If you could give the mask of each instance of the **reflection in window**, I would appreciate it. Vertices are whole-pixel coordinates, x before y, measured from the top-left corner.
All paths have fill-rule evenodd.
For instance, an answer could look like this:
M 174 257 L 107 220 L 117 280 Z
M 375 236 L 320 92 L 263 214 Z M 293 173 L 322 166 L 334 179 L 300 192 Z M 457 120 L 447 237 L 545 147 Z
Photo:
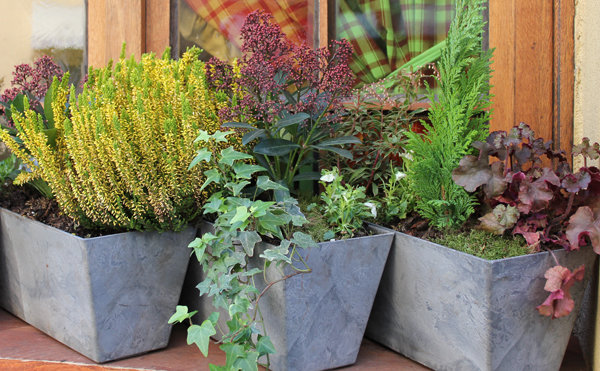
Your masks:
M 180 0 L 179 7 L 179 46 L 181 55 L 189 46 L 196 45 L 205 51 L 202 59 L 208 60 L 212 55 L 222 60 L 230 60 L 241 55 L 240 50 L 241 43 L 240 32 L 246 16 L 254 10 L 262 9 L 271 14 L 291 41 L 299 44 L 310 39 L 307 35 L 310 22 L 309 0 Z
M 31 64 L 42 55 L 50 55 L 63 70 L 70 71 L 72 83 L 78 84 L 85 70 L 84 60 L 85 38 L 85 0 L 21 0 L 17 1 L 3 1 L 2 14 L 10 14 L 10 18 L 6 16 L 0 24 L 0 35 L 11 35 L 0 39 L 0 43 L 5 51 L 11 51 L 0 56 L 0 78 L 4 80 L 0 87 L 0 91 L 10 86 L 15 65 L 24 63 Z
M 427 50 L 446 38 L 447 32 L 454 14 L 455 0 L 338 0 L 336 18 L 336 38 L 345 38 L 352 42 L 355 53 L 351 68 L 361 81 L 367 83 L 376 81 L 387 76 L 414 57 Z

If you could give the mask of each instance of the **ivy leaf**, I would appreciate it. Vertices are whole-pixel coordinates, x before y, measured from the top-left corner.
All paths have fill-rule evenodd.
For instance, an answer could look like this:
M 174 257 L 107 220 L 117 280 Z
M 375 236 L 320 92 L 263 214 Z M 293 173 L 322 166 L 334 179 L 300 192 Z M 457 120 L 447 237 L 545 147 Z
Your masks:
M 220 164 L 225 164 L 231 166 L 232 166 L 234 162 L 238 160 L 250 159 L 253 157 L 252 156 L 245 153 L 239 152 L 234 150 L 233 147 L 229 147 L 221 151 L 221 158 L 219 161 Z
M 188 170 L 192 169 L 194 167 L 199 163 L 203 161 L 208 163 L 210 160 L 212 153 L 212 152 L 208 150 L 203 148 L 203 149 L 198 150 L 197 154 L 190 164 L 188 168 Z
M 290 240 L 282 240 L 279 246 L 275 247 L 271 249 L 267 249 L 259 256 L 271 262 L 276 261 L 274 262 L 284 261 L 291 265 L 292 263 L 291 259 L 287 256 L 289 252 L 289 248 L 291 244 Z
M 245 223 L 251 215 L 246 207 L 242 206 L 238 206 L 237 208 L 236 206 L 236 212 L 233 218 L 230 220 L 230 224 L 234 224 L 238 222 Z
M 202 296 L 210 291 L 211 281 L 212 280 L 206 279 L 197 285 L 196 288 L 197 288 L 199 292 L 199 296 Z
M 180 323 L 190 318 L 198 312 L 194 311 L 190 313 L 188 313 L 188 307 L 186 306 L 182 306 L 178 305 L 177 307 L 176 305 L 176 312 L 172 315 L 168 321 L 169 324 L 178 323 Z
M 499 203 L 493 210 L 479 219 L 481 223 L 479 227 L 481 229 L 497 235 L 501 235 L 508 229 L 512 228 L 516 223 L 520 214 L 517 208 L 512 206 L 507 206 Z
M 217 194 L 213 194 L 209 200 L 209 202 L 205 203 L 203 207 L 204 211 L 204 214 L 217 213 L 220 209 L 223 204 L 223 201 L 221 197 L 223 193 L 219 192 L 218 191 L 218 196 Z
M 201 142 L 207 142 L 210 138 L 211 137 L 209 133 L 205 130 L 201 130 L 200 129 L 199 134 L 194 141 L 194 143 Z
M 259 234 L 255 231 L 243 231 L 238 233 L 238 237 L 242 245 L 244 250 L 248 256 L 252 257 L 254 253 L 255 244 L 262 241 L 262 240 Z
M 538 311 L 543 315 L 552 317 L 553 319 L 566 316 L 574 309 L 574 301 L 570 294 L 570 289 L 576 281 L 582 281 L 584 277 L 584 266 L 582 265 L 572 272 L 568 268 L 561 266 L 555 266 L 547 270 L 544 276 L 547 280 L 544 289 L 551 293 L 543 303 L 537 307 Z
M 253 174 L 257 172 L 266 171 L 264 167 L 257 165 L 251 164 L 247 164 L 242 162 L 238 162 L 233 165 L 233 169 L 236 175 L 236 178 L 241 179 L 250 179 Z
M 305 233 L 297 231 L 299 232 L 293 232 L 293 237 L 291 241 L 293 243 L 294 243 L 302 248 L 317 247 L 318 247 L 318 245 L 313 239 L 311 236 Z
M 249 307 L 251 303 L 250 302 L 247 298 L 236 296 L 235 301 L 235 302 L 230 305 L 228 309 L 229 314 L 232 319 L 236 314 L 241 313 L 247 313 Z
M 234 196 L 239 196 L 239 195 L 244 188 L 245 187 L 250 184 L 250 182 L 245 180 L 244 181 L 238 182 L 229 182 L 224 185 L 232 190 L 233 197 Z
M 241 357 L 237 358 L 234 362 L 234 369 L 238 368 L 242 371 L 258 371 L 258 365 L 257 367 L 258 357 L 258 352 L 247 352 Z
M 260 335 L 258 337 L 257 345 L 256 343 L 256 348 L 259 354 L 259 356 L 262 356 L 268 354 L 273 354 L 277 351 L 276 350 L 269 337 Z
M 221 179 L 221 175 L 217 169 L 211 169 L 204 172 L 206 179 L 202 186 L 201 185 L 200 191 L 204 190 L 206 187 L 212 183 L 219 183 Z
M 215 328 L 210 320 L 205 320 L 200 326 L 196 325 L 192 325 L 188 328 L 187 345 L 195 344 L 206 358 L 208 355 L 208 349 L 209 345 L 210 337 L 216 334 Z
M 261 189 L 265 191 L 270 190 L 275 190 L 288 191 L 288 188 L 284 186 L 269 179 L 269 176 L 258 176 L 256 186 Z
M 217 143 L 222 142 L 227 142 L 227 136 L 236 132 L 232 131 L 227 131 L 223 132 L 219 130 L 216 130 L 212 136 L 213 140 Z
M 572 250 L 576 250 L 587 244 L 586 237 L 589 239 L 595 252 L 600 255 L 600 220 L 596 218 L 591 208 L 587 206 L 582 206 L 577 209 L 576 213 L 571 216 L 566 231 L 566 235 Z

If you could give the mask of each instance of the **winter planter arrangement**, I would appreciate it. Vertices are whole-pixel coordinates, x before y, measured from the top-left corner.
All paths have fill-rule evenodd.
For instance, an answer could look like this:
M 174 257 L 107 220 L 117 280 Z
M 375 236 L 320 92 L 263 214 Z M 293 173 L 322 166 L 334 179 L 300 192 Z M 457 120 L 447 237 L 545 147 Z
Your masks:
M 497 260 L 487 260 L 396 231 L 394 242 L 369 321 L 366 336 L 430 368 L 440 370 L 512 370 L 516 369 L 559 370 L 585 289 L 593 272 L 589 268 L 582 277 L 583 281 L 572 286 L 569 294 L 576 304 L 571 315 L 553 320 L 541 316 L 534 308 L 544 301 L 548 293 L 544 291 L 544 273 L 556 263 L 549 251 Z M 562 265 L 572 270 L 583 265 L 592 266 L 596 255 L 590 247 L 574 252 L 558 250 L 553 253 Z
M 46 76 L 46 58 L 36 67 L 42 71 L 17 68 L 14 81 L 37 83 L 14 87 L 21 92 L 13 96 L 3 95 L 2 100 L 13 99 L 5 107 L 3 120 L 11 126 L 3 128 L 0 135 L 13 154 L 0 168 L 2 177 L 2 202 L 20 210 L 26 217 L 0 208 L 1 237 L 0 254 L 0 306 L 96 362 L 104 362 L 158 349 L 167 346 L 171 329 L 168 320 L 179 298 L 189 258 L 188 244 L 196 235 L 195 220 L 206 195 L 199 190 L 204 177 L 199 169 L 187 169 L 199 147 L 193 143 L 200 128 L 215 130 L 220 124 L 214 120 L 216 108 L 204 85 L 204 64 L 197 60 L 199 50 L 190 50 L 179 61 L 147 55 L 139 62 L 122 58 L 111 67 L 91 70 L 81 93 L 67 87 L 68 75 Z M 66 232 L 28 218 L 34 217 L 68 228 Z M 20 184 L 33 187 L 43 195 L 34 195 Z M 43 205 L 28 212 L 27 205 Z M 43 106 L 38 97 L 45 93 Z M 6 184 L 9 178 L 14 179 L 13 185 Z M 43 84 L 43 89 L 31 88 Z
M 278 282 L 264 294 L 259 303 L 260 311 L 264 320 L 265 331 L 274 345 L 275 353 L 270 356 L 270 365 L 272 370 L 322 370 L 345 366 L 355 363 L 363 337 L 367 321 L 393 237 L 393 232 L 388 231 L 381 234 L 320 243 L 301 252 L 304 260 L 310 267 L 311 272 L 287 279 L 283 278 L 294 273 L 289 267 L 282 271 L 273 266 L 266 269 L 264 277 L 259 273 L 255 278 L 256 288 L 262 292 L 270 282 Z M 189 308 L 199 310 L 199 318 L 207 318 L 217 310 L 207 296 L 199 297 L 196 289 L 190 290 L 194 284 L 189 285 L 185 302 Z M 188 282 L 202 282 L 205 278 L 197 259 L 192 259 L 188 273 Z M 249 260 L 249 268 L 263 268 L 263 260 L 255 256 Z M 200 230 L 207 233 L 215 233 L 212 224 L 203 223 Z M 219 322 L 220 328 L 226 328 L 226 311 L 221 311 Z M 272 250 L 275 246 L 262 243 L 256 246 L 257 251 Z
M 82 238 L 19 215 L 5 209 L 0 209 L 1 236 L 0 261 L 0 306 L 21 319 L 96 362 L 106 362 L 162 348 L 168 344 L 171 328 L 166 322 L 178 300 L 189 258 L 187 244 L 195 236 L 196 228 L 189 227 L 180 232 L 128 232 L 92 238 Z

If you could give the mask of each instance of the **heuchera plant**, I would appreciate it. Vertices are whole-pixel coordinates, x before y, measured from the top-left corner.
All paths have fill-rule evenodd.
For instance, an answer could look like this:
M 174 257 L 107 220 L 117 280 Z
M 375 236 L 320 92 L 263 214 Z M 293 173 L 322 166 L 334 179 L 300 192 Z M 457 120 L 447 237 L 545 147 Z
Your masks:
M 342 144 L 361 143 L 355 136 L 347 136 L 334 138 L 342 102 L 348 95 L 354 79 L 348 64 L 352 53 L 352 48 L 346 40 L 334 41 L 329 48 L 313 49 L 307 44 L 295 45 L 286 38 L 279 25 L 272 23 L 272 16 L 262 11 L 256 11 L 248 15 L 241 31 L 243 57 L 232 66 L 213 58 L 207 65 L 207 78 L 210 88 L 227 93 L 231 102 L 218 112 L 227 127 L 244 129 L 243 144 L 255 143 L 253 150 L 256 160 L 267 169 L 272 179 L 287 185 L 290 190 L 296 180 L 317 179 L 321 176 L 318 172 L 304 171 L 299 175 L 300 167 L 314 164 L 313 152 L 322 150 L 336 153 L 347 158 L 352 158 L 351 152 L 338 147 Z
M 564 152 L 552 150 L 551 141 L 545 142 L 540 138 L 535 138 L 534 132 L 526 124 L 522 123 L 508 132 L 498 131 L 491 133 L 484 142 L 476 141 L 473 145 L 479 152 L 479 156 L 469 155 L 464 157 L 453 173 L 453 180 L 470 192 L 480 189 L 482 203 L 490 208 L 489 212 L 480 218 L 481 228 L 496 234 L 510 233 L 522 235 L 533 252 L 558 246 L 572 251 L 591 244 L 596 253 L 600 253 L 600 218 L 596 201 L 600 193 L 600 171 L 597 167 L 589 166 L 588 161 L 600 158 L 600 147 L 597 143 L 591 144 L 587 138 L 573 150 L 573 156 L 582 155 L 584 165 L 576 172 L 572 172 Z M 555 318 L 566 316 L 574 306 L 568 290 L 576 280 L 583 280 L 584 266 L 579 267 L 573 272 L 559 264 L 555 257 L 556 266 L 546 272 L 547 283 L 544 289 L 551 293 L 547 300 L 537 308 L 541 314 Z

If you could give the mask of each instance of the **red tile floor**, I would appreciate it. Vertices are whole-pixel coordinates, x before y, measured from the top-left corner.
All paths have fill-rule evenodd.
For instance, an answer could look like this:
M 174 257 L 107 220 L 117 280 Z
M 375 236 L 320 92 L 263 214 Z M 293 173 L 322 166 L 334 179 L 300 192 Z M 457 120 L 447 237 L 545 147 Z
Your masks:
M 210 357 L 206 360 L 195 347 L 186 345 L 186 336 L 184 327 L 174 327 L 170 342 L 166 349 L 127 359 L 99 365 L 51 338 L 8 313 L 0 309 L 0 370 L 53 371 L 144 370 L 166 370 L 173 371 L 208 370 L 208 363 L 224 364 L 225 355 L 212 343 L 209 351 Z M 429 370 L 423 366 L 405 358 L 377 344 L 365 339 L 362 344 L 356 364 L 342 370 L 411 371 Z M 567 352 L 560 371 L 584 371 L 585 369 L 581 355 L 574 352 Z

